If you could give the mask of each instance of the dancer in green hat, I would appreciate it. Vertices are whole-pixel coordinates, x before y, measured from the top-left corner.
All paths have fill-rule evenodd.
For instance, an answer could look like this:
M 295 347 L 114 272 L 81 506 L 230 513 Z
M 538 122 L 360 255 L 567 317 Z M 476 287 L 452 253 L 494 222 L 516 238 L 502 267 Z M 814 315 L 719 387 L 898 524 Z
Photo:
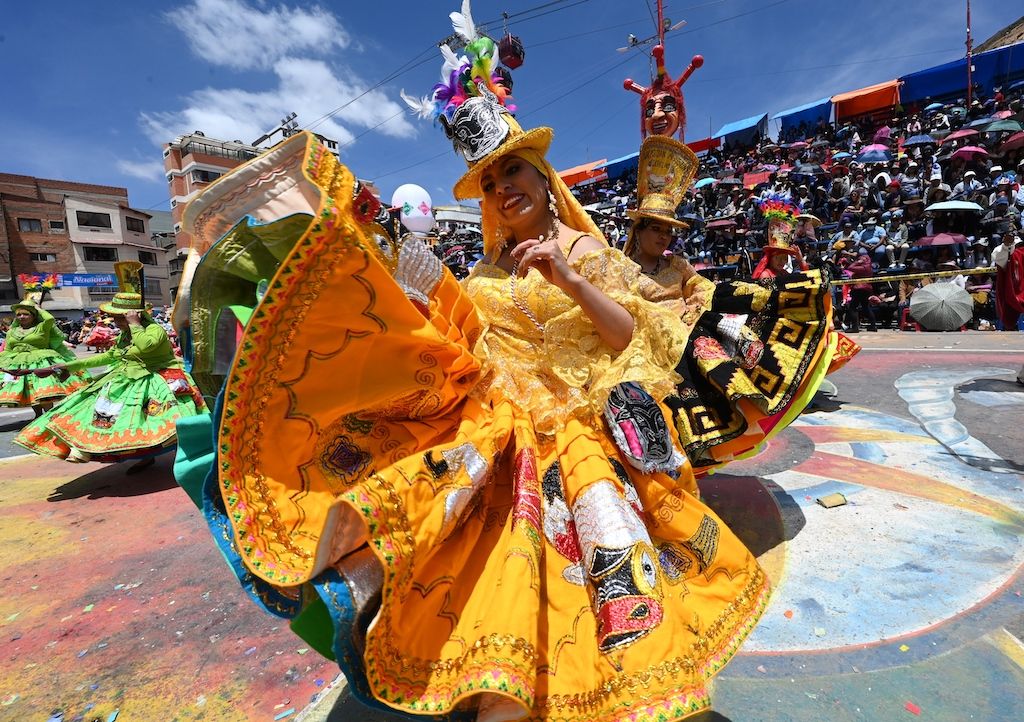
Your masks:
M 33 371 L 38 378 L 61 377 L 93 367 L 110 366 L 109 370 L 24 428 L 15 439 L 15 443 L 33 452 L 77 462 L 141 459 L 129 472 L 137 471 L 152 464 L 155 455 L 173 447 L 176 441 L 175 423 L 178 419 L 206 412 L 206 407 L 201 395 L 174 352 L 166 332 L 151 317 L 143 295 L 144 283 L 141 262 L 128 261 L 114 264 L 120 289 L 109 303 L 101 304 L 100 309 L 113 317 L 121 332 L 113 348 L 105 353 Z
M 0 356 L 0 406 L 33 407 L 37 417 L 59 400 L 87 384 L 90 377 L 82 371 L 63 377 L 38 377 L 32 371 L 75 360 L 75 356 L 65 344 L 65 335 L 57 328 L 54 317 L 40 306 L 30 293 L 23 302 L 13 305 L 14 322 L 6 335 L 6 341 Z

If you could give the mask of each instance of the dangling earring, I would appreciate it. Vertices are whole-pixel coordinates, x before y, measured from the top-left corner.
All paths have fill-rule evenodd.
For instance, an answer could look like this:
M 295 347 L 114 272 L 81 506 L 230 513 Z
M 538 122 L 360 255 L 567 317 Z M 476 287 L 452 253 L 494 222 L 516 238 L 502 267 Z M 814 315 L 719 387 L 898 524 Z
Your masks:
M 556 199 L 549 186 L 548 191 L 549 204 L 547 205 L 552 216 L 551 230 L 549 240 L 558 238 L 559 228 L 559 217 Z

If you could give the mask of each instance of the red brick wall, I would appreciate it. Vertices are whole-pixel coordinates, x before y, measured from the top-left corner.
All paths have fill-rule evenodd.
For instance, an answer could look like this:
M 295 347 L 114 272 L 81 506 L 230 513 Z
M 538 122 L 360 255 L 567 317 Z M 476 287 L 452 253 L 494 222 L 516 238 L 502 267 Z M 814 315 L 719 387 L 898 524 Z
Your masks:
M 74 252 L 67 232 L 63 206 L 55 203 L 25 199 L 13 199 L 8 196 L 0 196 L 0 200 L 3 204 L 4 228 L 7 238 L 14 276 L 23 273 L 52 273 L 71 272 L 75 270 Z M 42 232 L 20 231 L 18 218 L 28 218 L 41 220 Z M 32 261 L 30 253 L 47 253 L 56 255 L 56 262 Z M 50 220 L 65 222 L 64 232 L 49 233 Z

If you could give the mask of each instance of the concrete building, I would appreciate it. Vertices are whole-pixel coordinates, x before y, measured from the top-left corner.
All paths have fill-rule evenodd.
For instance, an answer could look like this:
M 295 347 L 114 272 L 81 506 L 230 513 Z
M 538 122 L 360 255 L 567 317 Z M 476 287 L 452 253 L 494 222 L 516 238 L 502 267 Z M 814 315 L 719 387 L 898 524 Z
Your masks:
M 189 235 L 181 231 L 181 224 L 186 204 L 212 182 L 231 169 L 257 156 L 262 150 L 239 141 L 224 141 L 206 137 L 201 131 L 194 131 L 164 145 L 163 152 L 166 178 L 169 186 L 171 211 L 178 249 L 187 249 L 191 241 Z
M 0 312 L 10 311 L 10 304 L 22 298 L 25 291 L 18 281 L 20 274 L 63 274 L 78 273 L 113 274 L 113 262 L 120 260 L 139 260 L 146 264 L 148 295 L 152 303 L 162 305 L 170 302 L 169 266 L 164 238 L 153 239 L 150 228 L 150 214 L 130 207 L 125 188 L 0 173 Z M 108 286 L 81 287 L 67 286 L 50 292 L 43 306 L 60 316 L 77 316 L 111 297 L 115 290 Z

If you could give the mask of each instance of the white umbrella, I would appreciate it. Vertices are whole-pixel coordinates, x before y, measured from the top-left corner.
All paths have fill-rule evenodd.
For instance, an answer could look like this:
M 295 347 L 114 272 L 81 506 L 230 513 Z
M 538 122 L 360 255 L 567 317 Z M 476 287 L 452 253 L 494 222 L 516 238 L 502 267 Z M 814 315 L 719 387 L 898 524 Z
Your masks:
M 958 329 L 973 318 L 974 300 L 960 285 L 949 282 L 935 282 L 914 291 L 910 299 L 910 313 L 916 321 L 929 330 L 949 331 Z
M 985 210 L 978 204 L 973 202 L 953 200 L 934 203 L 928 206 L 925 210 L 928 211 L 969 211 L 982 212 Z

